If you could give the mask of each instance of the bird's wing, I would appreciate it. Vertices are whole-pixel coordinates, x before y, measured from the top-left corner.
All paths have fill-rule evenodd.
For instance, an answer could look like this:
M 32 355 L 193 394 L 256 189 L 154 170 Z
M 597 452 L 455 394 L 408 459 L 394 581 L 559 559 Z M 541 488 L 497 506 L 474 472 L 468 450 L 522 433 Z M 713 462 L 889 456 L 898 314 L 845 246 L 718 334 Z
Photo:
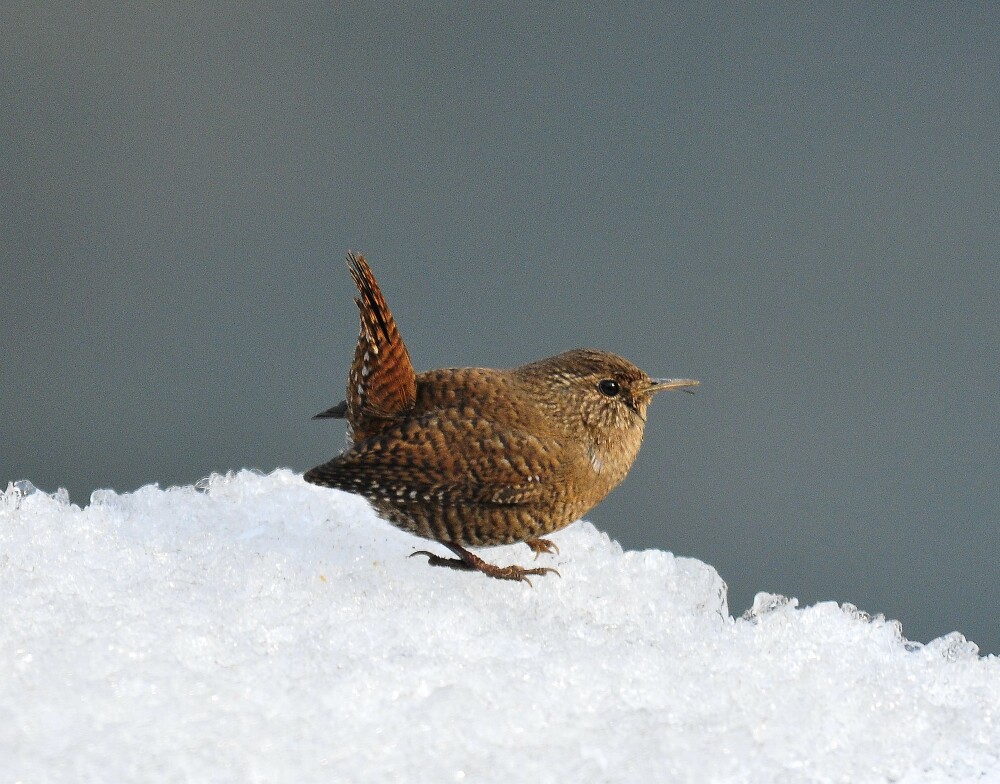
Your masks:
M 414 369 L 391 312 L 367 263 L 362 255 L 349 252 L 348 266 L 359 293 L 355 299 L 360 312 L 360 333 L 354 359 L 349 374 L 347 412 L 356 439 L 361 440 L 385 425 L 384 420 L 399 416 L 413 406 L 416 394 Z
M 521 430 L 500 427 L 488 421 L 463 419 L 454 411 L 435 411 L 420 417 L 395 424 L 305 474 L 305 479 L 312 483 L 401 503 L 411 500 L 508 505 L 531 504 L 550 487 L 562 461 L 562 444 L 551 439 L 543 440 Z

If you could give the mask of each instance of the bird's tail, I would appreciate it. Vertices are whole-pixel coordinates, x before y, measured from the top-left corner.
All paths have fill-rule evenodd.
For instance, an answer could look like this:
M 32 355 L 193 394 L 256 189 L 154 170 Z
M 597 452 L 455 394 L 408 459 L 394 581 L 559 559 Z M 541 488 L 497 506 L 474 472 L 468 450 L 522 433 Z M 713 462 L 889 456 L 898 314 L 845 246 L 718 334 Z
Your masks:
M 347 405 L 347 415 L 357 439 L 372 428 L 365 420 L 372 417 L 382 419 L 395 417 L 414 405 L 416 394 L 414 370 L 406 348 L 400 335 L 391 312 L 363 255 L 348 252 L 348 266 L 359 293 L 355 300 L 359 308 L 361 325 L 358 343 L 349 378 Z

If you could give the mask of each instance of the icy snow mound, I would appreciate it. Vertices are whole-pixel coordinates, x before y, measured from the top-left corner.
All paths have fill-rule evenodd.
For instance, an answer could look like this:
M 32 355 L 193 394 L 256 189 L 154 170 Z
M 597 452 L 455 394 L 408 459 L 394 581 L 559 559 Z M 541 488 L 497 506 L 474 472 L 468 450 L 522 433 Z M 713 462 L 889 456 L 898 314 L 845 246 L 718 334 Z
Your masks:
M 298 475 L 282 469 L 266 477 L 246 471 L 182 488 L 147 487 L 126 495 L 98 490 L 85 510 L 23 484 L 0 495 L 0 776 L 4 781 L 489 781 L 568 782 L 842 781 L 846 782 L 1000 780 L 1000 663 L 955 634 L 922 646 L 904 640 L 897 624 L 831 603 L 797 610 L 794 602 L 763 593 L 744 619 L 729 617 L 725 585 L 710 566 L 663 552 L 626 552 L 586 522 L 553 536 L 562 554 L 538 559 L 562 572 L 535 579 L 533 587 L 428 566 L 425 559 L 406 557 L 419 547 L 437 548 L 384 524 L 356 497 L 306 485 Z M 530 562 L 528 547 L 486 550 L 494 563 Z

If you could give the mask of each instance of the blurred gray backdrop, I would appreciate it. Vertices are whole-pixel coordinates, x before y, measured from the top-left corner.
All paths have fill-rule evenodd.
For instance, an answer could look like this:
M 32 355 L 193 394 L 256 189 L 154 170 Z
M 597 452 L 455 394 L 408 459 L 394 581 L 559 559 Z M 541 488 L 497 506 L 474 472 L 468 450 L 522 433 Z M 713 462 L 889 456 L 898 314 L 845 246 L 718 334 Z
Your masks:
M 0 480 L 28 478 L 47 491 L 66 486 L 78 505 L 97 487 L 188 484 L 211 472 L 244 467 L 307 469 L 341 449 L 343 425 L 309 421 L 312 414 L 341 399 L 358 326 L 343 257 L 349 247 L 368 254 L 419 369 L 461 365 L 509 366 L 580 345 L 620 352 L 653 374 L 702 378 L 699 395 L 663 395 L 652 409 L 644 449 L 628 481 L 589 517 L 628 548 L 656 547 L 706 560 L 728 581 L 736 614 L 762 589 L 797 596 L 804 603 L 834 599 L 903 620 L 905 635 L 923 641 L 955 629 L 997 652 L 1000 378 L 1000 12 L 995 4 L 637 4 L 613 12 L 603 4 L 84 3 L 14 2 L 0 9 L 2 319 Z

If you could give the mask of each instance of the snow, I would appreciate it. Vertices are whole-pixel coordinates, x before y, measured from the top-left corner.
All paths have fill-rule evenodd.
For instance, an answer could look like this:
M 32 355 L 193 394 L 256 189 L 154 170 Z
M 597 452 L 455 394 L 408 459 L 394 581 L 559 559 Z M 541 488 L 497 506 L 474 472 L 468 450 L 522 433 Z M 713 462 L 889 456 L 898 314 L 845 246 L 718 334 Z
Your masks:
M 743 618 L 729 616 L 725 584 L 709 565 L 660 551 L 626 552 L 586 522 L 552 536 L 562 554 L 538 559 L 562 572 L 519 585 L 429 566 L 411 551 L 439 548 L 382 523 L 358 497 L 307 485 L 298 474 L 280 469 L 267 476 L 245 471 L 166 491 L 150 485 L 128 495 L 98 490 L 84 510 L 23 482 L 10 485 L 0 501 L 0 780 L 32 782 L 101 781 L 211 781 L 840 782 L 1000 781 L 1000 663 L 955 633 L 923 645 L 905 640 L 897 623 L 830 602 L 800 609 L 794 600 L 763 593 Z M 533 554 L 524 545 L 483 551 L 494 563 L 530 563 Z

